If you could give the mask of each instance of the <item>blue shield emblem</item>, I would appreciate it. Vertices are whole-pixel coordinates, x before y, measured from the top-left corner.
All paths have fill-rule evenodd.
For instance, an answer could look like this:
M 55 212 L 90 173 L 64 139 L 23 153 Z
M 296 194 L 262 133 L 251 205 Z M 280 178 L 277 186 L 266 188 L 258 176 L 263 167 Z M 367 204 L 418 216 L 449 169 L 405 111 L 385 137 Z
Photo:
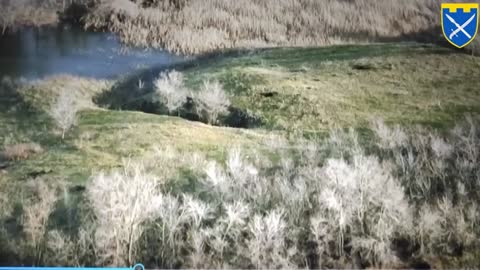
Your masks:
M 479 3 L 445 3 L 441 5 L 441 17 L 443 33 L 446 38 L 450 43 L 458 48 L 462 48 L 464 47 L 474 40 L 477 33 L 479 18 L 478 20 L 479 10 Z

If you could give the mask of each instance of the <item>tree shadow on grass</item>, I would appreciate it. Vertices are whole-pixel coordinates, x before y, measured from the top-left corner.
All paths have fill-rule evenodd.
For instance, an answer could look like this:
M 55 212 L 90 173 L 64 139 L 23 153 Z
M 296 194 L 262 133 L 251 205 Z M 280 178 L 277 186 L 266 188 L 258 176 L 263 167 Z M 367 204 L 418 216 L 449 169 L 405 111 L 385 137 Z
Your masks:
M 153 102 L 154 82 L 161 72 L 174 69 L 180 72 L 197 67 L 205 67 L 214 66 L 218 68 L 230 64 L 229 59 L 241 56 L 247 57 L 236 58 L 234 65 L 250 66 L 248 65 L 258 66 L 265 60 L 268 64 L 282 66 L 288 68 L 297 68 L 307 62 L 319 63 L 323 61 L 344 60 L 354 60 L 367 57 L 380 57 L 384 55 L 406 55 L 427 53 L 446 54 L 464 53 L 468 51 L 455 49 L 443 38 L 440 27 L 436 27 L 426 30 L 394 37 L 388 36 L 374 36 L 368 37 L 366 33 L 343 33 L 342 36 L 350 38 L 361 37 L 385 44 L 345 45 L 317 48 L 266 48 L 250 50 L 228 50 L 203 55 L 196 58 L 167 66 L 163 65 L 137 71 L 122 78 L 109 90 L 93 98 L 96 104 L 110 109 L 140 111 L 154 114 L 169 115 L 168 111 L 164 105 L 158 102 Z M 239 108 L 230 107 L 227 117 L 222 118 L 220 125 L 235 127 L 249 128 L 261 125 L 260 119 Z M 202 117 L 192 109 L 191 101 L 185 107 L 172 114 L 192 121 L 202 121 Z M 229 74 L 226 79 L 225 86 L 232 88 L 228 85 L 229 79 L 236 74 Z
M 47 113 L 36 107 L 24 98 L 25 97 L 18 92 L 19 85 L 14 85 L 16 83 L 2 82 L 0 86 L 0 113 L 4 127 L 5 133 L 2 134 L 0 138 L 5 139 L 5 136 L 21 136 L 36 142 L 43 143 L 51 142 L 48 130 L 51 130 L 52 124 L 50 118 Z
M 40 156 L 32 164 L 28 159 L 34 159 L 33 155 L 19 160 L 9 160 L 4 156 L 0 163 L 4 165 L 6 170 L 10 172 L 12 176 L 19 180 L 23 180 L 37 177 L 51 173 L 53 168 L 43 166 L 48 162 L 40 158 L 46 158 L 47 152 L 52 151 L 56 152 L 59 150 L 69 152 L 77 150 L 76 146 L 69 142 L 69 140 L 62 140 L 59 135 L 53 133 L 55 126 L 49 114 L 43 109 L 32 103 L 23 93 L 19 92 L 22 87 L 31 87 L 19 83 L 2 81 L 0 84 L 0 128 L 2 131 L 0 134 L 0 159 L 2 159 L 2 154 L 3 146 L 27 143 L 37 143 L 44 149 L 35 154 Z M 24 89 L 20 91 L 35 91 L 34 86 L 29 89 Z M 73 129 L 71 134 L 75 134 Z
M 94 98 L 94 102 L 100 106 L 110 109 L 119 110 L 139 111 L 152 114 L 177 116 L 192 121 L 207 122 L 203 116 L 197 113 L 195 102 L 191 97 L 187 98 L 185 104 L 175 112 L 170 113 L 164 104 L 158 101 L 154 97 L 154 82 L 162 71 L 175 70 L 180 72 L 198 66 L 223 60 L 228 57 L 233 57 L 243 55 L 250 52 L 245 50 L 233 50 L 228 52 L 215 53 L 204 55 L 193 60 L 186 60 L 183 62 L 167 66 L 163 65 L 137 71 L 122 78 L 108 91 L 102 93 Z M 237 107 L 231 106 L 228 109 L 228 114 L 224 117 L 220 117 L 218 125 L 240 128 L 251 128 L 259 126 L 262 123 L 260 119 Z

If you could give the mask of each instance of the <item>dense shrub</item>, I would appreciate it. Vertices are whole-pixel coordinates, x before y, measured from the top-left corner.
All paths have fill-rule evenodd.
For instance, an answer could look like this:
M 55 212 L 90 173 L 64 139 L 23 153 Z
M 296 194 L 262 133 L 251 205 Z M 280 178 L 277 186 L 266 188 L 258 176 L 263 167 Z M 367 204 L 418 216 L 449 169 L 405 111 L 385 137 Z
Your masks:
M 433 263 L 437 257 L 451 256 L 458 257 L 477 252 L 480 247 L 478 192 L 480 185 L 479 161 L 480 137 L 476 121 L 468 117 L 465 125 L 459 125 L 446 137 L 427 130 L 405 130 L 399 127 L 389 127 L 381 121 L 375 122 L 373 129 L 378 137 L 366 150 L 353 130 L 346 132 L 334 131 L 327 140 L 315 141 L 296 138 L 294 145 L 279 137 L 268 138 L 268 154 L 233 147 L 221 163 L 197 154 L 181 155 L 170 149 L 157 149 L 151 157 L 138 162 L 127 162 L 123 169 L 94 175 L 88 185 L 86 195 L 93 217 L 85 219 L 80 231 L 73 235 L 66 235 L 57 229 L 44 227 L 55 200 L 54 192 L 41 187 L 42 200 L 26 204 L 24 235 L 32 245 L 21 246 L 22 254 L 32 254 L 38 264 L 74 264 L 125 265 L 139 260 L 151 267 L 174 268 L 294 268 L 413 267 L 417 257 Z M 195 190 L 172 188 L 186 169 L 195 180 Z M 28 214 L 38 210 L 40 206 L 44 215 L 35 218 Z M 280 157 L 271 160 L 270 155 Z
M 43 152 L 43 151 L 42 147 L 38 144 L 34 143 L 20 143 L 22 144 L 7 145 L 1 153 L 0 151 L 0 159 L 3 158 L 9 160 L 21 160 L 29 158 L 32 155 L 37 154 Z
M 170 113 L 177 111 L 181 107 L 187 102 L 187 97 L 188 93 L 186 88 L 183 82 L 183 75 L 174 70 L 170 72 L 162 72 L 159 77 L 159 78 L 154 81 L 156 99 L 158 98 L 160 102 L 162 102 Z
M 287 46 L 311 46 L 391 40 L 404 40 L 438 41 L 438 33 L 440 22 L 439 12 L 440 6 L 437 1 L 431 0 L 386 1 L 364 0 L 345 1 L 339 0 L 318 1 L 314 0 L 181 0 L 146 0 L 142 1 L 114 0 L 103 0 L 86 18 L 86 26 L 94 28 L 107 28 L 119 34 L 122 40 L 128 44 L 167 49 L 172 52 L 186 54 L 195 54 L 228 48 Z
M 373 41 L 398 40 L 438 41 L 439 19 L 439 4 L 432 0 L 385 1 L 363 0 L 348 1 L 332 0 L 320 2 L 313 0 L 233 0 L 229 1 L 219 0 L 66 0 L 59 1 L 21 0 L 2 0 L 0 11 L 0 34 L 6 33 L 8 29 L 14 29 L 24 25 L 36 25 L 55 24 L 59 19 L 79 23 L 85 23 L 85 27 L 104 30 L 108 29 L 119 34 L 122 40 L 127 44 L 166 49 L 175 53 L 195 54 L 228 48 L 287 46 L 312 46 Z M 480 48 L 476 40 L 467 48 L 478 54 Z
M 123 172 L 115 172 L 109 175 L 101 174 L 94 176 L 88 190 L 89 199 L 93 208 L 96 219 L 95 245 L 99 263 L 101 264 L 124 265 L 130 265 L 134 263 L 134 258 L 138 241 L 142 234 L 145 227 L 145 222 L 156 219 L 160 212 L 162 203 L 162 195 L 156 189 L 158 184 L 155 176 L 147 174 L 141 166 L 128 164 Z
M 217 81 L 209 82 L 211 81 L 204 81 L 202 86 L 195 96 L 194 95 L 194 100 L 196 104 L 198 114 L 204 118 L 210 124 L 217 124 L 219 116 L 227 114 L 230 103 L 229 99 L 225 92 L 222 85 Z

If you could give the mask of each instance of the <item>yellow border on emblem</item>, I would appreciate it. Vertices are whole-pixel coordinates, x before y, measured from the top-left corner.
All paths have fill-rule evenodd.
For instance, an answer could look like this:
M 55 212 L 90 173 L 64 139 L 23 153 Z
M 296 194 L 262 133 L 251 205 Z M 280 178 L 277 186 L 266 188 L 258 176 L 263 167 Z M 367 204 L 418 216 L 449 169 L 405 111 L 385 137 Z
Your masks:
M 440 11 L 441 19 L 442 33 L 443 31 L 444 36 L 449 43 L 458 48 L 462 48 L 470 44 L 476 37 L 478 30 L 480 22 L 480 19 L 478 18 L 479 14 L 479 4 L 477 3 L 443 3 L 442 2 Z M 462 9 L 466 10 L 477 9 L 477 26 L 474 34 L 471 40 L 462 46 L 459 46 L 455 44 L 450 40 L 445 32 L 444 28 L 443 19 L 443 11 L 444 9 L 448 9 L 452 12 L 456 12 L 457 9 Z

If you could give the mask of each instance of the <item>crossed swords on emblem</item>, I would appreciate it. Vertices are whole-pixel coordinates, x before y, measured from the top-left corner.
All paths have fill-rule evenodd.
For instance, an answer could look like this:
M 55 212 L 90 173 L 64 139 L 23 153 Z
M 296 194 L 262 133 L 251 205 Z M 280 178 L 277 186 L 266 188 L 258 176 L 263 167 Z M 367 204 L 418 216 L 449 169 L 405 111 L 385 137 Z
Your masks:
M 446 17 L 458 28 L 455 30 L 452 29 L 452 32 L 449 37 L 451 40 L 453 37 L 454 36 L 458 36 L 456 35 L 460 32 L 462 32 L 470 39 L 473 37 L 467 32 L 466 32 L 464 28 L 468 26 L 475 18 L 476 14 L 475 14 L 464 23 L 463 25 L 459 25 L 450 15 L 446 14 Z

